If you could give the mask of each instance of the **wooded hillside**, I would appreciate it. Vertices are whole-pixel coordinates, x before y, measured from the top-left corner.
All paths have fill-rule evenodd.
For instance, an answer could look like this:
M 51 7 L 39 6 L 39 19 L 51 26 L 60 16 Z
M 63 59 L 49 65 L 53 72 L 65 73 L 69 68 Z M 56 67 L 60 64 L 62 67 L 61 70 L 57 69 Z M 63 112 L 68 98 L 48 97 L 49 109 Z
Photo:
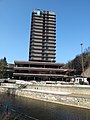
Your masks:
M 84 67 L 84 71 L 86 74 L 86 75 L 90 76 L 90 70 L 89 72 L 90 68 L 90 47 L 87 48 L 89 49 L 85 49 L 85 52 L 84 50 L 83 54 L 78 55 L 72 60 L 70 61 L 66 64 L 65 64 L 64 68 L 76 69 L 76 73 L 77 75 L 81 75 L 82 73 L 82 55 L 83 55 L 83 60 L 84 64 L 83 62 Z

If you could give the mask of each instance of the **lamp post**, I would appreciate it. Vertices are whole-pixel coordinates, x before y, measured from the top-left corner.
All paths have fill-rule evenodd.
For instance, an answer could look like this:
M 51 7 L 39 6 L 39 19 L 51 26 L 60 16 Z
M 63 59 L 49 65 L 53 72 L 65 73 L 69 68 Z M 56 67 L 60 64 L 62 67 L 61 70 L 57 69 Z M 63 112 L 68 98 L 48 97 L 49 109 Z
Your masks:
M 82 65 L 82 71 L 83 81 L 84 83 L 84 68 L 83 55 L 83 43 L 79 44 L 81 45 L 81 53 Z

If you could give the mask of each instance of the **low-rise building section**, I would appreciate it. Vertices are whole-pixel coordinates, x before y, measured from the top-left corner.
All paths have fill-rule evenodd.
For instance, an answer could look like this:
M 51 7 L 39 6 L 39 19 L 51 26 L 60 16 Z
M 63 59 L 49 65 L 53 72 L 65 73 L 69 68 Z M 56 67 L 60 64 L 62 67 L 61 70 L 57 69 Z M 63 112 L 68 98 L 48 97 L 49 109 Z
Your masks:
M 47 80 L 58 81 L 70 81 L 70 80 L 73 76 L 75 72 L 75 70 L 73 69 L 64 69 L 62 68 L 64 64 L 55 63 L 51 62 L 41 62 L 25 61 L 15 61 L 14 65 L 15 63 L 14 71 L 13 75 L 15 79 L 29 80 L 44 81 L 42 80 L 47 81 Z

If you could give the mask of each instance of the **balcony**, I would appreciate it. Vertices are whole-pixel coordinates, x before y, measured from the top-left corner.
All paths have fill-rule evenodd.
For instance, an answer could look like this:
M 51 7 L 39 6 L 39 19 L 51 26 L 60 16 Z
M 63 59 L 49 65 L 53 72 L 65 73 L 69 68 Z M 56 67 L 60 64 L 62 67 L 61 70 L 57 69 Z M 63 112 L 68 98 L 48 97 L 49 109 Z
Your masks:
M 42 38 L 42 36 L 33 36 L 33 38 Z
M 48 24 L 52 24 L 56 25 L 56 22 L 53 20 L 49 21 L 48 20 Z
M 45 50 L 45 51 L 41 53 L 46 54 L 50 54 L 55 55 L 56 53 L 52 51 Z
M 31 46 L 31 49 L 34 50 L 42 50 L 42 46 Z
M 32 32 L 32 35 L 35 36 L 42 36 L 44 34 L 41 32 Z
M 43 23 L 33 22 L 33 25 L 42 26 L 43 26 Z
M 36 32 L 43 32 L 43 30 L 41 29 L 32 29 L 32 33 L 33 31 Z
M 39 54 L 31 53 L 31 56 L 34 57 L 42 57 L 42 54 L 37 53 Z
M 42 40 L 41 39 L 37 40 L 38 39 L 31 39 L 31 43 L 34 43 L 32 42 L 37 43 L 42 43 Z
M 49 48 L 50 47 L 56 48 L 56 46 L 52 44 L 45 44 L 42 46 L 47 47 Z
M 52 40 L 56 41 L 56 38 L 50 36 L 49 38 L 48 36 L 48 40 Z
M 49 51 L 56 51 L 56 49 L 54 48 L 49 47 L 48 50 Z
M 31 53 L 42 53 L 42 50 L 37 50 L 33 49 L 35 50 L 31 50 Z
M 38 17 L 39 16 L 33 16 L 33 20 L 43 20 L 43 17 L 42 16 Z
M 37 46 L 42 46 L 42 43 L 33 43 L 30 45 Z
M 42 29 L 43 29 L 43 26 L 33 26 L 33 28 Z
M 48 41 L 48 44 L 56 44 L 56 42 L 54 41 Z
M 54 27 L 48 27 L 48 30 L 52 30 L 56 31 L 56 28 Z
M 32 24 L 34 23 L 38 23 L 43 24 L 43 20 L 33 19 Z

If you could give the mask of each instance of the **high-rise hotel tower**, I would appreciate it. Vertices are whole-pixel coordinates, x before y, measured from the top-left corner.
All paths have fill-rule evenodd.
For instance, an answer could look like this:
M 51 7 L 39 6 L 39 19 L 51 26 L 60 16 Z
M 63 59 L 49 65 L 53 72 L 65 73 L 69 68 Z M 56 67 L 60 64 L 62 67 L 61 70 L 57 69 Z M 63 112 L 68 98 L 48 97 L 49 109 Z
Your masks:
M 29 61 L 33 61 L 46 62 L 55 62 L 56 48 L 56 14 L 53 12 L 39 10 L 35 10 L 32 12 L 31 27 L 30 40 L 29 55 Z
M 54 12 L 45 11 L 39 10 L 35 10 L 32 12 L 31 29 L 30 39 L 29 56 L 29 61 L 14 61 L 15 65 L 14 66 L 14 74 L 13 72 L 14 79 L 20 80 L 33 81 L 31 80 L 38 81 L 64 81 L 68 81 L 72 78 L 74 78 L 74 74 L 75 70 L 69 69 L 63 69 L 61 68 L 65 65 L 63 64 L 57 63 L 55 62 L 56 44 L 56 16 Z M 46 83 L 47 85 L 47 82 Z

